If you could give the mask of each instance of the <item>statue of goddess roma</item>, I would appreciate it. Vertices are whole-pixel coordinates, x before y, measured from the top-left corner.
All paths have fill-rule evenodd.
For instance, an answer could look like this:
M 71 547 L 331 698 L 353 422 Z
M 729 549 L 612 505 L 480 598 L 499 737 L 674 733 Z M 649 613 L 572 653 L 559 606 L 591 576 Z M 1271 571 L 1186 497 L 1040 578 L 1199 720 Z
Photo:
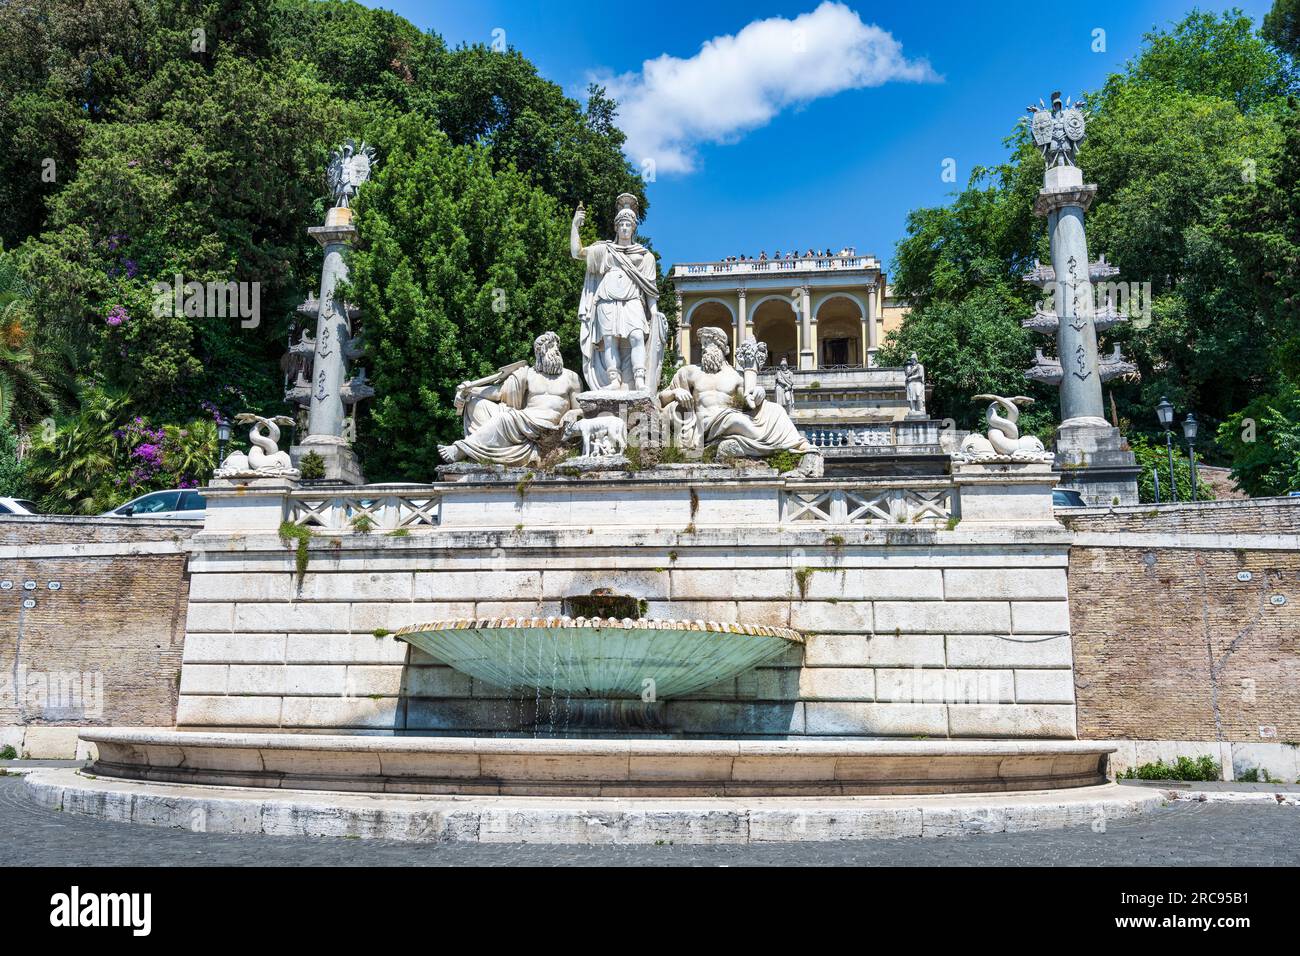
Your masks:
M 657 389 L 667 335 L 666 319 L 658 310 L 657 265 L 653 252 L 633 240 L 638 223 L 637 198 L 627 193 L 618 196 L 615 220 L 616 240 L 601 240 L 583 248 L 579 233 L 586 214 L 580 203 L 572 221 L 570 250 L 574 258 L 586 261 L 586 276 L 579 306 L 580 344 L 583 360 L 583 376 L 589 389 L 619 391 Z

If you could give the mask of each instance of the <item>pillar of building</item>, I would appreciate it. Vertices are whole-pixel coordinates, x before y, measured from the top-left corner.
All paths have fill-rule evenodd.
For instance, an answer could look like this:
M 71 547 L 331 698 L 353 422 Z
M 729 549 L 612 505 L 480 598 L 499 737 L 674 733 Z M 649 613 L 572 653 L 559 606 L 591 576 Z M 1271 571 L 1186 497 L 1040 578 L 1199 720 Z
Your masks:
M 679 321 L 679 348 L 683 362 L 689 364 L 691 357 L 692 329 L 689 318 L 683 313 Z
M 745 287 L 742 285 L 738 290 L 738 302 L 737 321 L 739 325 L 739 341 L 743 342 L 752 337 L 752 328 L 749 319 L 747 304 L 747 296 Z
M 867 314 L 864 321 L 866 334 L 864 338 L 866 345 L 866 367 L 874 367 L 876 363 L 876 357 L 879 346 L 877 287 L 880 283 L 874 283 L 866 298 L 867 306 Z
M 799 356 L 799 366 L 801 370 L 813 369 L 817 368 L 816 357 L 816 341 L 811 302 L 811 291 L 809 285 L 804 285 L 799 289 L 801 304 L 801 316 L 799 342 L 800 349 Z

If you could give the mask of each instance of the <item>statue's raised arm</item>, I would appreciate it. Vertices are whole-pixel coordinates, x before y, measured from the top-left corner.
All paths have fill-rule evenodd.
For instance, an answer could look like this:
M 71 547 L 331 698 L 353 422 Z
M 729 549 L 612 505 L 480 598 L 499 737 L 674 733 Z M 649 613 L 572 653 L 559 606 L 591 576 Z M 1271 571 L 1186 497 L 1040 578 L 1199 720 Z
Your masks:
M 586 252 L 581 243 L 580 230 L 585 221 L 585 209 L 580 201 L 574 215 L 572 221 L 570 239 L 570 249 L 573 259 L 584 259 Z

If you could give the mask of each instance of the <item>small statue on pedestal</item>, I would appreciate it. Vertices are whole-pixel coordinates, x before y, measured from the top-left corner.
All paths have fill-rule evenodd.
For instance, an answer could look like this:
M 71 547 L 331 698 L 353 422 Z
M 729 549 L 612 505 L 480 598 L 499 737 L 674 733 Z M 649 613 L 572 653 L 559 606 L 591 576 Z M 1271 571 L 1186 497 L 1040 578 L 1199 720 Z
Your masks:
M 1023 396 L 1008 398 L 985 394 L 975 396 L 974 400 L 991 402 L 986 411 L 988 427 L 987 437 L 976 434 L 968 435 L 963 442 L 959 454 L 953 456 L 958 462 L 1028 462 L 1053 461 L 1053 453 L 1045 451 L 1042 441 L 1033 436 L 1021 436 L 1017 424 L 1020 413 L 1019 407 L 1034 403 L 1034 399 Z
M 214 478 L 246 478 L 269 477 L 298 478 L 300 473 L 293 466 L 288 453 L 279 450 L 280 426 L 290 426 L 295 424 L 295 419 L 283 415 L 267 418 L 250 413 L 240 413 L 234 418 L 237 423 L 251 425 L 249 438 L 251 447 L 248 453 L 236 451 L 228 455 L 214 474 Z
M 920 363 L 916 352 L 912 352 L 904 366 L 906 387 L 906 397 L 909 417 L 925 417 L 925 367 Z

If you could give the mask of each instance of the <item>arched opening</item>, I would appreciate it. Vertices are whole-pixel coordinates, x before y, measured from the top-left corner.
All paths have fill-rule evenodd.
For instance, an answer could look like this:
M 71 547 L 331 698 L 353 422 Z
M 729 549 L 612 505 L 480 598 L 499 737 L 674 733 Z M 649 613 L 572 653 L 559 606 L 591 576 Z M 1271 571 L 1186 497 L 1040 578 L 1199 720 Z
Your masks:
M 772 298 L 762 302 L 753 310 L 753 333 L 756 340 L 766 343 L 768 348 L 768 363 L 773 366 L 779 365 L 784 356 L 791 367 L 798 368 L 797 316 L 789 300 L 782 298 Z
M 832 296 L 821 303 L 817 310 L 818 365 L 822 368 L 839 366 L 860 367 L 865 366 L 865 344 L 862 339 L 862 321 L 864 316 L 861 307 L 854 299 L 844 296 Z
M 728 344 L 732 341 L 733 320 L 731 311 L 722 302 L 704 301 L 690 311 L 690 362 L 697 365 L 700 360 L 700 345 L 697 331 L 706 326 L 719 328 L 725 333 Z

